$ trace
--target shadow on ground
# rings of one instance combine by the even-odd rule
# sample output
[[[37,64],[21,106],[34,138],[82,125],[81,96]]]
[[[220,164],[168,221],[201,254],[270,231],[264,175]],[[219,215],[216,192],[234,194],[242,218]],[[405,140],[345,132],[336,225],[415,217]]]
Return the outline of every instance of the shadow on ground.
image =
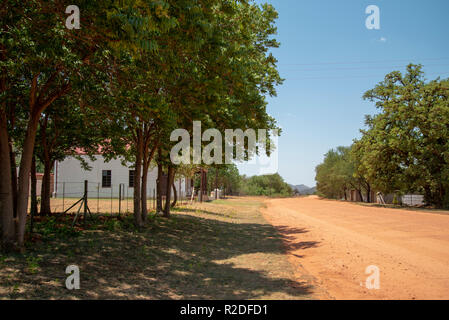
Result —
[[[216,220],[215,215],[224,215],[209,209],[201,211],[185,210],[168,219],[159,218],[151,222],[150,226],[141,232],[129,230],[86,230],[81,236],[63,241],[55,240],[36,244],[24,255],[0,256],[0,298],[67,299],[258,299],[312,299],[311,284],[297,281],[292,277],[294,270],[285,257],[284,241],[289,241],[288,234],[302,232],[307,230],[283,230],[286,235],[282,236],[270,225],[258,217],[251,222]],[[72,264],[79,266],[81,275],[81,289],[70,291],[65,288],[66,267]],[[311,243],[298,243],[291,246],[305,248],[317,245]],[[194,212],[201,213],[201,218]]]
[[[296,250],[314,248],[318,247],[319,243],[318,241],[302,241],[298,242],[296,241],[297,237],[293,236],[300,234],[309,232],[304,228],[295,228],[287,226],[277,226],[276,229],[281,235],[282,238],[288,252],[291,252]]]

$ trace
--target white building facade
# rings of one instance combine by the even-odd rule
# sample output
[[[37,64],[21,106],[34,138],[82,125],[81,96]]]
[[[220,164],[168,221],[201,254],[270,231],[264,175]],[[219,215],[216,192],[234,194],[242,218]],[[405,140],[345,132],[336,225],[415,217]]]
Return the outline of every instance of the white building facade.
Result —
[[[54,189],[53,196],[58,197],[75,198],[84,196],[84,181],[88,180],[88,192],[89,196],[103,198],[118,198],[120,194],[124,198],[129,198],[133,197],[134,187],[134,170],[131,163],[123,165],[121,159],[114,159],[105,163],[103,155],[94,155],[95,161],[92,161],[88,156],[82,155],[81,156],[91,169],[85,171],[78,159],[74,157],[67,157],[65,160],[55,163],[54,174]],[[157,167],[149,169],[147,180],[147,196],[152,198],[156,191]],[[190,188],[190,179],[181,178],[175,181],[175,186],[179,198],[189,194]]]

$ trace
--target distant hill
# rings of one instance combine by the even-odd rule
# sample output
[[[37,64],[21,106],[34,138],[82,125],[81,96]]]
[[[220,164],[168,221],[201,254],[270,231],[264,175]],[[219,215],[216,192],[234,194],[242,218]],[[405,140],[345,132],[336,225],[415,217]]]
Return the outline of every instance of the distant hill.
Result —
[[[316,187],[313,187],[309,189],[307,194],[315,194],[317,190]]]
[[[297,190],[301,195],[310,195],[315,193],[316,191],[316,187],[313,187],[311,188],[303,184],[299,184],[301,185],[290,185],[290,186],[293,190]]]

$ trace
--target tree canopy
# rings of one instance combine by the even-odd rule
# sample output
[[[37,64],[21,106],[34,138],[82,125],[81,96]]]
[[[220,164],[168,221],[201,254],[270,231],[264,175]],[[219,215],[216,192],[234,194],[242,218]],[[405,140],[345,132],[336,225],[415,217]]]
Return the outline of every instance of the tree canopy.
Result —
[[[246,195],[263,196],[284,196],[284,197],[293,195],[293,191],[290,186],[286,183],[280,175],[276,173],[277,174],[266,175],[247,177],[243,176],[242,179],[241,193]]]
[[[362,137],[355,140],[350,149],[350,157],[345,155],[347,148],[340,148],[336,151],[330,151],[325,157],[324,163],[317,167],[318,190],[324,195],[331,197],[342,197],[348,181],[359,180],[361,187],[352,187],[357,190],[371,190],[371,188],[384,193],[422,193],[427,204],[440,208],[449,206],[449,79],[425,80],[421,65],[409,64],[405,74],[397,71],[387,74],[384,80],[364,94],[364,99],[374,102],[379,112],[372,116],[366,116],[366,128],[361,130]]]
[[[27,1],[7,0],[0,9],[0,139],[0,160],[2,171],[0,182],[0,210],[3,247],[23,247],[27,215],[30,184],[29,177],[34,170],[36,161],[44,164],[44,176],[49,177],[54,161],[62,159],[80,149],[90,156],[100,148],[106,160],[119,157],[125,162],[132,162],[135,170],[134,203],[134,218],[136,226],[143,227],[147,218],[146,197],[146,179],[150,164],[156,162],[160,172],[165,170],[170,178],[166,196],[170,199],[170,185],[179,167],[170,162],[170,132],[177,128],[191,130],[193,121],[201,121],[203,129],[214,128],[221,130],[238,128],[244,130],[250,128],[277,129],[276,121],[266,112],[266,96],[275,96],[275,87],[282,83],[271,49],[280,46],[275,39],[277,13],[270,4],[258,5],[254,1],[238,0],[151,0],[77,1],[81,17],[79,30],[66,28],[66,2],[61,0],[45,1]],[[231,165],[223,169],[223,185],[230,185],[233,175]],[[42,214],[48,211],[49,188],[44,186]],[[163,209],[168,217],[170,209],[169,205]]]

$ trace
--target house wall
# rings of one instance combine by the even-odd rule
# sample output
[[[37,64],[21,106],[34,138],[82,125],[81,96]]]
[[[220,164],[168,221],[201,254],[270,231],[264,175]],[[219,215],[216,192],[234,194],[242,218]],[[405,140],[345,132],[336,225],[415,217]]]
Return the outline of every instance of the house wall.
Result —
[[[131,164],[123,165],[120,159],[114,159],[106,163],[102,155],[95,155],[95,161],[91,161],[88,156],[82,156],[92,170],[84,170],[81,165],[80,161],[73,157],[68,157],[63,161],[55,163],[55,188],[54,197],[62,197],[64,192],[65,197],[82,197],[84,190],[84,180],[88,180],[88,191],[89,195],[95,196],[99,195],[101,199],[111,197],[119,198],[119,185],[124,184],[124,196],[132,197],[134,188],[129,186],[129,173]],[[157,167],[148,170],[147,191],[148,196],[152,196],[153,192],[156,188],[157,171]],[[111,187],[102,187],[102,170],[111,170]],[[185,195],[186,187],[185,179],[179,179],[175,182],[175,186],[179,194]]]
[[[420,206],[425,204],[424,201],[424,197],[423,195],[415,194],[407,194],[397,199],[399,200],[399,204],[409,206]],[[385,194],[387,195],[383,195],[384,200],[386,205],[387,204],[394,204],[394,202],[395,194]],[[378,199],[377,203],[381,204],[382,203],[379,197],[376,198]]]
[[[411,194],[407,195],[403,195],[401,200],[402,202],[402,204],[410,206],[419,206],[424,205],[424,196],[422,195]]]
[[[411,206],[424,205],[424,195],[416,195],[408,194],[403,196],[399,200],[401,204]],[[355,190],[350,190],[348,196],[348,200],[352,202],[359,202],[366,201],[366,194],[362,192],[363,198],[361,200],[359,193]],[[382,202],[380,198],[375,191],[371,191],[370,200],[371,203],[375,203],[382,204]],[[385,204],[393,204],[395,195],[393,194],[384,194],[383,197]]]
[[[360,196],[359,192],[356,190],[350,190],[349,195],[349,196],[348,200],[352,202],[362,202],[363,200]]]

